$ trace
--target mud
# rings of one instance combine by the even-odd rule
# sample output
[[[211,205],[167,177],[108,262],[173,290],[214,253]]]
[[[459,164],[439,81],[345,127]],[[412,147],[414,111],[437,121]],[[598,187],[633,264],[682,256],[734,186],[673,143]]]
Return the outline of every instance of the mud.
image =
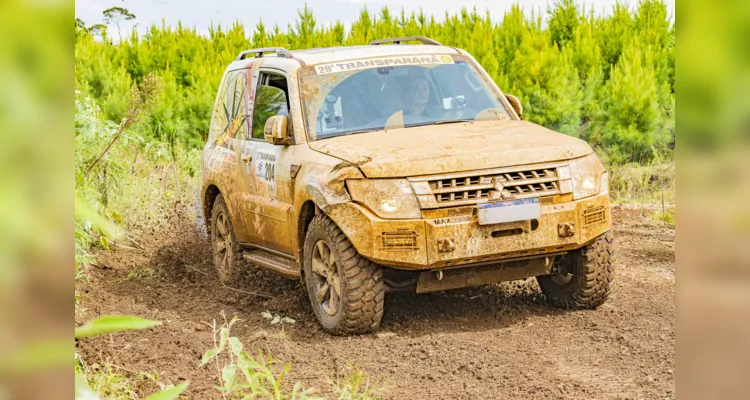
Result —
[[[259,348],[292,365],[288,380],[300,380],[332,399],[329,379],[345,371],[349,364],[357,364],[369,377],[386,381],[385,399],[601,398],[606,399],[674,398],[675,368],[675,269],[674,230],[650,218],[645,210],[614,207],[613,223],[618,251],[616,287],[611,299],[596,311],[566,311],[547,307],[534,279],[431,294],[388,294],[382,328],[374,334],[356,337],[332,337],[319,329],[301,284],[252,268],[228,289],[217,281],[204,235],[189,219],[178,217],[138,236],[143,249],[120,249],[99,256],[99,267],[92,268],[90,281],[81,285],[85,320],[104,314],[132,314],[163,321],[164,325],[155,329],[80,340],[77,349],[88,363],[112,362],[127,376],[139,371],[154,371],[162,384],[191,380],[188,396],[195,399],[219,399],[215,369],[198,366],[202,353],[213,344],[210,329],[202,322],[220,318],[220,311],[242,318],[232,331],[250,349]],[[261,316],[263,310],[296,319],[296,323],[280,328]],[[156,384],[139,379],[141,396],[159,389]]]

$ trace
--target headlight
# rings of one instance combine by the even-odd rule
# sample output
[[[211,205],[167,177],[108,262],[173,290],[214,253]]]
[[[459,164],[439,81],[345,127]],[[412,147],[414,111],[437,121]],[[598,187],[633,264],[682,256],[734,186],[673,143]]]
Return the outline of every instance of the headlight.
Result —
[[[602,188],[602,175],[606,173],[605,169],[594,153],[590,155],[570,161],[570,165],[574,200],[585,198],[598,194]]]
[[[346,185],[351,197],[354,201],[363,204],[373,211],[377,216],[387,219],[400,219],[421,218],[421,213],[415,196],[407,179],[346,179]]]

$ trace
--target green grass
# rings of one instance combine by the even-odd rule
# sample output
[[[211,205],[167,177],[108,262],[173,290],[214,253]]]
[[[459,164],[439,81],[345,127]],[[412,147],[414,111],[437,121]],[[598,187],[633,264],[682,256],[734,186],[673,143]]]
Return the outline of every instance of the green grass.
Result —
[[[372,400],[379,399],[386,392],[387,388],[381,380],[373,380],[367,377],[361,369],[355,365],[349,365],[345,373],[341,376],[332,380],[331,385],[339,400]]]
[[[223,322],[218,325],[215,319],[210,325],[213,333],[214,345],[203,354],[200,367],[215,369],[217,388],[225,399],[259,398],[277,400],[304,400],[321,399],[313,388],[306,388],[302,381],[289,382],[285,379],[291,370],[291,365],[273,358],[270,353],[259,350],[257,355],[251,355],[245,351],[243,345],[238,338],[231,336],[231,327],[240,320],[234,316],[229,322],[222,313]],[[380,381],[370,380],[359,367],[350,365],[345,373],[331,380],[331,388],[339,400],[376,400],[387,390]]]
[[[610,195],[614,204],[624,204],[673,205],[676,200],[675,182],[676,164],[673,160],[643,165],[632,163],[622,165],[605,163],[610,175]]]
[[[675,207],[666,207],[662,210],[659,210],[654,212],[651,216],[652,219],[659,222],[662,222],[668,226],[675,227],[676,221],[676,212]]]

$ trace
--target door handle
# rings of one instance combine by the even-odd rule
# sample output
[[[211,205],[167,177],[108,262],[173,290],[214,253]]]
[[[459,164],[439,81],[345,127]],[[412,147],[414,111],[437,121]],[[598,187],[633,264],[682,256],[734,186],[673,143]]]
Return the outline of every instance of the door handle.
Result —
[[[252,155],[246,154],[248,155],[243,155],[241,158],[243,162],[247,165],[249,165],[252,160]]]

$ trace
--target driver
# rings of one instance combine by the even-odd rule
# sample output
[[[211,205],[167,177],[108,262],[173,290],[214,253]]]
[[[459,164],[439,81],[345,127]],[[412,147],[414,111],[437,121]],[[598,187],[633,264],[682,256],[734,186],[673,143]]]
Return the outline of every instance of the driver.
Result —
[[[427,105],[430,99],[430,83],[424,76],[419,76],[409,82],[402,105],[404,116],[421,117],[426,117],[428,112]]]

